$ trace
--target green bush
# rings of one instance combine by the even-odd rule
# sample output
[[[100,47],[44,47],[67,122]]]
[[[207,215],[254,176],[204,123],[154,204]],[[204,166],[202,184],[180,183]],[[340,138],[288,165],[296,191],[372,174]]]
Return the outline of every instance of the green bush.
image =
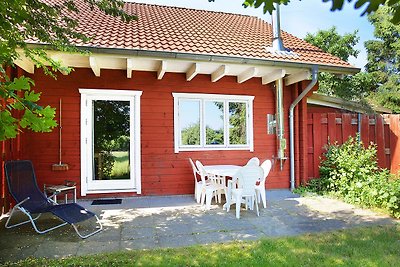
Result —
[[[348,202],[369,207],[376,207],[385,209],[395,217],[400,218],[400,179],[395,179],[391,175],[388,170],[378,168],[376,154],[377,151],[376,146],[372,144],[366,148],[355,137],[350,137],[345,143],[341,145],[329,143],[320,165],[320,178],[311,180],[307,185],[307,189],[312,192],[321,193],[333,193],[339,196]]]

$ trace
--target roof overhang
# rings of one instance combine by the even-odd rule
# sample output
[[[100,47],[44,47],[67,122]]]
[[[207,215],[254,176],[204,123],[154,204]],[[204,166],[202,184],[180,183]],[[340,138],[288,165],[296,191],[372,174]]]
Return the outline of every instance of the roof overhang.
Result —
[[[68,53],[56,51],[48,51],[48,55],[54,59],[59,60],[65,65],[69,67],[82,68],[91,68],[95,76],[101,76],[101,69],[115,69],[126,70],[127,79],[133,77],[135,71],[146,71],[157,72],[157,78],[162,79],[166,73],[185,73],[187,82],[191,80],[197,75],[200,74],[210,75],[211,82],[215,82],[226,76],[237,76],[237,83],[242,83],[254,77],[261,78],[262,84],[267,84],[281,78],[285,78],[285,84],[288,85],[309,79],[311,69],[316,66],[322,71],[338,74],[354,74],[361,70],[357,68],[352,68],[277,60],[270,60],[254,58],[238,57],[219,55],[209,55],[175,52],[140,50],[123,49],[115,48],[102,48],[81,46],[80,49],[91,53]],[[33,64],[28,59],[21,56],[21,58],[15,61],[15,64],[29,73],[34,73]],[[30,46],[43,48],[45,46],[36,44]]]
[[[307,103],[310,104],[327,107],[341,109],[359,113],[366,113],[368,114],[376,112],[381,113],[393,113],[390,109],[378,106],[373,106],[363,105],[359,103],[342,99],[340,98],[327,96],[319,94],[314,92],[312,95],[307,98]]]

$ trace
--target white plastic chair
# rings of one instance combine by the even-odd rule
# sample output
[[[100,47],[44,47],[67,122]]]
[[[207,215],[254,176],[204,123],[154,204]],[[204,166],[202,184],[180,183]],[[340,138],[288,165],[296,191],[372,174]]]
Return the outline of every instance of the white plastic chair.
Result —
[[[261,200],[264,208],[266,208],[266,197],[265,182],[268,175],[271,169],[272,165],[272,164],[271,160],[265,160],[261,165],[260,167],[263,169],[263,177],[256,186],[256,190],[258,194],[259,199],[258,197],[259,204]]]
[[[260,161],[258,157],[254,157],[252,158],[247,162],[245,166],[260,166]]]
[[[259,215],[258,200],[257,201],[256,182],[263,177],[263,169],[258,166],[244,166],[238,171],[232,181],[229,181],[228,188],[228,193],[226,207],[228,213],[230,209],[230,205],[234,203],[236,204],[236,218],[240,219],[240,211],[242,203],[246,204],[246,208],[248,207],[252,208],[254,202],[256,206],[257,217]]]
[[[201,180],[202,180],[201,193],[201,204],[203,205],[205,200],[205,208],[210,210],[212,197],[215,195],[215,196],[219,195],[219,199],[218,200],[220,204],[221,202],[221,193],[224,193],[226,196],[226,186],[223,185],[220,181],[220,180],[215,178],[215,176],[207,174],[206,170],[204,168],[203,164],[199,161],[197,159],[196,164],[198,171],[199,169]],[[206,177],[208,177],[209,178],[207,182],[206,181]]]
[[[203,183],[203,181],[198,179],[198,175],[200,178],[200,173],[198,169],[196,167],[194,163],[190,157],[189,160],[189,161],[192,167],[194,178],[194,186],[195,184],[194,193],[194,197],[198,204],[199,202],[200,204],[201,194],[201,190]]]

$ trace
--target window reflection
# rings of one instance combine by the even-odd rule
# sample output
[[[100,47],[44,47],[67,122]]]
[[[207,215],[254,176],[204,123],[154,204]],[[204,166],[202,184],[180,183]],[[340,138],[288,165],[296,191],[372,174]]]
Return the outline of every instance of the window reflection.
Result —
[[[205,114],[206,136],[206,145],[224,145],[224,102],[209,101],[205,101]]]
[[[229,102],[229,143],[233,145],[240,145],[247,144],[246,125],[247,127],[246,114],[246,103],[236,102]]]
[[[196,100],[181,100],[179,104],[179,115],[180,123],[181,141],[181,145],[200,145],[200,101]]]

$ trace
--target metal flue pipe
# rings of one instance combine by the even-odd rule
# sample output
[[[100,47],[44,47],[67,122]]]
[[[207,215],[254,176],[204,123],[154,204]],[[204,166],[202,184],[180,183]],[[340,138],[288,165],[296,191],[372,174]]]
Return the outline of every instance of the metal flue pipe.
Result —
[[[280,21],[280,6],[278,3],[274,3],[274,9],[275,9],[272,13],[272,28],[273,32],[272,45],[272,50],[275,51],[286,51],[285,46],[284,48],[281,36]]]

